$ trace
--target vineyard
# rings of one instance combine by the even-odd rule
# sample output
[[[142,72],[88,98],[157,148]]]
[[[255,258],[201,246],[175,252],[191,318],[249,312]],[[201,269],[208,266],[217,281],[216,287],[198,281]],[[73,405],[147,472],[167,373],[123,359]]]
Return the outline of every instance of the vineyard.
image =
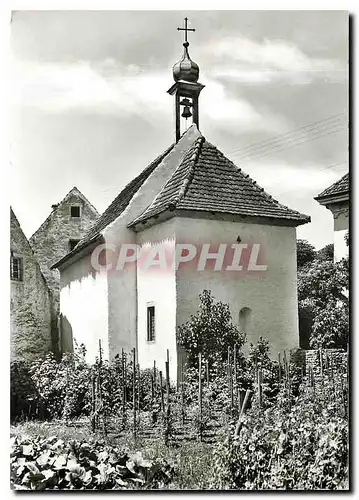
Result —
[[[228,346],[225,359],[214,359],[199,352],[187,368],[183,368],[177,384],[170,382],[169,351],[163,374],[154,359],[153,368],[142,370],[136,361],[136,351],[122,353],[110,362],[102,360],[101,344],[96,364],[91,366],[86,363],[81,349],[73,355],[65,354],[59,362],[51,355],[30,365],[15,363],[12,368],[12,407],[13,413],[12,482],[15,489],[240,489],[348,489],[348,366],[335,365],[325,351],[319,350],[317,368],[308,368],[287,352],[279,353],[277,360],[270,359],[268,343],[261,339],[256,346],[251,346],[248,356],[244,356],[238,345]],[[63,436],[63,440],[53,437],[54,429]]]

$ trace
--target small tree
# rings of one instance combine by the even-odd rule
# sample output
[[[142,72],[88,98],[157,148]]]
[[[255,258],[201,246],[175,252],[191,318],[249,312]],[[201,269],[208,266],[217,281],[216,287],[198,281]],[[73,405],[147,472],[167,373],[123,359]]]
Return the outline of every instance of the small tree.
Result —
[[[349,278],[349,266],[348,257],[336,263],[328,261],[315,261],[308,267],[303,268],[298,275],[298,288],[299,310],[301,315],[305,315],[311,319],[311,329],[309,342],[311,347],[323,347],[327,348],[336,347],[345,347],[348,341],[349,321],[349,302],[348,298]]]
[[[233,324],[231,315],[229,305],[219,301],[215,301],[209,290],[204,290],[199,296],[200,302],[198,310],[196,314],[191,316],[190,320],[179,327],[177,332],[179,344],[188,352],[190,366],[197,366],[198,354],[201,352],[204,358],[211,363],[225,361],[227,357],[228,347],[233,347],[234,343],[241,348],[245,341],[245,334],[240,332],[239,328]]]
[[[310,244],[307,240],[298,239],[297,242],[297,268],[299,269],[311,262],[315,259],[316,255],[316,251],[314,246]]]
[[[317,259],[322,260],[331,261],[331,263],[334,259],[334,247],[333,243],[332,243],[325,246],[317,252]]]

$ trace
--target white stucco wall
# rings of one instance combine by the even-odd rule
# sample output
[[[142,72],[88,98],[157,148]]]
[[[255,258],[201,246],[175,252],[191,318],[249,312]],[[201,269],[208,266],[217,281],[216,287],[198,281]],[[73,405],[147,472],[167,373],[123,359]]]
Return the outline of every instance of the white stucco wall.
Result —
[[[345,237],[349,229],[349,201],[336,206],[330,207],[333,214],[334,222],[334,261],[337,262],[343,258],[348,256],[349,248],[346,243]]]
[[[101,340],[104,359],[108,358],[109,354],[108,327],[108,290],[106,273],[93,271],[89,257],[87,256],[73,264],[61,272],[60,293],[60,305],[61,321],[60,342],[63,351],[71,351],[74,339],[78,345],[83,343],[87,348],[86,359],[91,364],[99,354],[99,340]]]
[[[166,267],[158,266],[152,266],[148,269],[144,269],[144,259],[140,260],[137,265],[138,273],[137,279],[138,289],[138,347],[139,361],[141,368],[151,368],[155,359],[156,365],[165,374],[165,362],[167,358],[167,349],[169,350],[170,370],[170,378],[176,381],[177,373],[176,319],[176,294],[175,271],[170,265],[170,256],[174,254],[175,240],[174,228],[176,222],[172,219],[159,225],[154,226],[139,233],[137,242],[145,252],[145,256],[149,257],[149,250],[159,244],[165,249],[168,258]],[[147,342],[147,305],[155,305],[155,341]],[[160,256],[153,257],[158,260]]]
[[[105,230],[103,234],[106,242],[113,245],[119,249],[122,243],[134,243],[136,239],[136,233],[126,227],[143,212],[153,200],[156,195],[171,176],[179,164],[184,154],[200,134],[194,126],[186,133],[143,184],[122,214],[111,224]],[[108,274],[109,318],[108,322],[110,345],[110,357],[113,357],[116,353],[120,353],[122,348],[128,353],[136,344],[137,316],[137,279],[136,266],[129,266],[123,271],[112,272]]]
[[[265,251],[268,268],[267,272],[234,275],[226,272],[209,270],[197,271],[187,269],[177,272],[176,281],[177,304],[176,323],[180,325],[189,319],[190,315],[196,312],[198,305],[198,295],[205,289],[211,290],[216,299],[229,304],[235,324],[239,324],[239,312],[244,306],[252,309],[251,319],[247,337],[250,342],[256,342],[260,335],[269,340],[272,347],[271,355],[276,358],[278,351],[299,347],[296,270],[296,228],[213,220],[182,218],[176,220],[176,230],[177,240],[199,244],[205,243],[218,244],[223,243],[234,244],[239,235],[243,244],[250,240],[254,243],[261,243]]]

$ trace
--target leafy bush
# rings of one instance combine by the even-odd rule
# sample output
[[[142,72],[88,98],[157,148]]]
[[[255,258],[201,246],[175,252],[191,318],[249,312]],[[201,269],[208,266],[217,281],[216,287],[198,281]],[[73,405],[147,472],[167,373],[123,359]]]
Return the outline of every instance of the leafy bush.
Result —
[[[236,343],[239,349],[245,342],[245,334],[239,331],[238,327],[233,324],[231,315],[229,305],[219,301],[215,301],[210,291],[204,290],[199,297],[200,301],[199,308],[196,314],[191,316],[190,320],[183,325],[179,326],[177,331],[179,344],[185,349],[188,354],[188,358],[189,366],[197,366],[198,360],[198,354],[202,353],[203,358],[209,361],[211,365],[217,363],[225,361],[227,357],[228,347],[233,347]]]
[[[324,489],[334,490],[342,488],[348,477],[348,423],[344,416],[341,402],[333,397],[332,387],[329,381],[325,380],[322,385],[315,390],[308,388],[302,390],[295,404],[291,406],[285,398],[279,397],[276,404],[263,411],[254,406],[245,417],[239,437],[234,439],[228,435],[215,447],[215,460],[214,477],[212,487],[216,489],[249,489],[253,490],[270,489],[297,489],[301,490]]]
[[[309,344],[313,348],[345,348],[348,341],[349,325],[349,301],[348,297],[349,281],[349,261],[347,258],[335,263],[328,261],[315,261],[309,266],[301,270],[298,274],[298,289],[299,311],[302,318],[305,316],[307,320],[307,324],[311,327]]]
[[[102,441],[71,441],[67,443],[54,437],[44,438],[13,437],[11,445],[11,481],[13,489],[20,490],[123,490],[132,489],[161,489],[171,482],[175,471],[174,465],[166,461],[159,459],[151,462],[143,459],[142,454],[138,452],[130,456],[115,447],[107,445]]]

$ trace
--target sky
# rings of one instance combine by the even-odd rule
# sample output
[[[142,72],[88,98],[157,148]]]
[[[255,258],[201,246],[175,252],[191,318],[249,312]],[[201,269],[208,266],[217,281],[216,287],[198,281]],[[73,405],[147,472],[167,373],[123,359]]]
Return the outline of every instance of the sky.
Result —
[[[189,33],[189,55],[200,67],[200,82],[205,85],[199,100],[200,128],[204,136],[281,203],[311,216],[312,222],[298,228],[297,237],[309,240],[318,249],[333,241],[333,215],[312,198],[348,172],[348,14],[344,11],[13,11],[11,26],[11,204],[27,237],[31,236],[50,213],[52,204],[58,202],[76,185],[99,211],[103,212],[124,186],[174,141],[174,110],[172,98],[167,92],[173,83],[172,66],[182,55],[183,34],[177,30],[186,15],[195,33]]]

